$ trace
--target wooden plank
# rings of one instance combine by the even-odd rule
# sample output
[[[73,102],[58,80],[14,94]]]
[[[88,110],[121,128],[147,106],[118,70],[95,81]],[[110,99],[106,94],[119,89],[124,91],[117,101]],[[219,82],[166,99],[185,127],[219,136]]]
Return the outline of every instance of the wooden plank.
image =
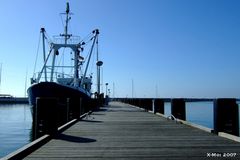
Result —
[[[240,159],[240,143],[235,142],[201,130],[182,124],[180,124],[162,117],[149,113],[122,103],[112,102],[111,104],[97,112],[93,112],[92,114],[68,129],[25,158],[29,160],[34,159],[105,159],[129,159],[133,160],[138,159],[209,159],[226,159],[223,154],[228,152],[229,159]],[[210,153],[212,157],[208,157]],[[222,156],[220,157],[213,157],[215,156]]]

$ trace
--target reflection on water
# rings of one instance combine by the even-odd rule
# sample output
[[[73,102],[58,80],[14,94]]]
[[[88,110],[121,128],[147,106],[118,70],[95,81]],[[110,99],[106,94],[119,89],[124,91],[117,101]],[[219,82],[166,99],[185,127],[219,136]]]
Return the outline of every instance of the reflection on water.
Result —
[[[27,104],[0,104],[0,157],[2,157],[12,152],[26,144],[30,142],[31,140],[31,136],[30,138],[31,133],[32,123],[32,118],[30,108],[31,107]]]

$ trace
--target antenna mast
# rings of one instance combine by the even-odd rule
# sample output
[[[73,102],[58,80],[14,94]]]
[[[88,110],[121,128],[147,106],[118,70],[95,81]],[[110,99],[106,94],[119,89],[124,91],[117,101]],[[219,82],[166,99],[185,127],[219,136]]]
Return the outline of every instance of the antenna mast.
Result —
[[[70,16],[69,18],[70,11],[69,2],[67,2],[66,7],[66,14],[65,12],[66,16],[65,24],[64,33],[65,34],[60,34],[60,36],[64,36],[65,44],[66,45],[67,44],[67,40],[73,35],[69,34],[68,33],[68,25],[69,21],[71,18]]]
[[[43,54],[44,64],[46,60],[46,56],[45,45],[45,28],[41,28],[42,37],[43,49]],[[44,69],[45,81],[47,81],[47,74],[46,67],[44,67]]]

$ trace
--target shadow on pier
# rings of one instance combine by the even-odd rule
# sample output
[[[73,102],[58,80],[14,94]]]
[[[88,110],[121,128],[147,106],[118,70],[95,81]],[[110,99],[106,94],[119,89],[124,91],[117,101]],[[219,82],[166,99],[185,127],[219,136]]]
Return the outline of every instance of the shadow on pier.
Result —
[[[80,121],[84,122],[97,123],[102,123],[102,121],[95,120],[89,119],[83,119]]]
[[[96,140],[94,139],[81,137],[70,135],[65,134],[61,133],[62,134],[57,135],[55,139],[57,139],[71,142],[80,143],[89,143],[96,142]]]

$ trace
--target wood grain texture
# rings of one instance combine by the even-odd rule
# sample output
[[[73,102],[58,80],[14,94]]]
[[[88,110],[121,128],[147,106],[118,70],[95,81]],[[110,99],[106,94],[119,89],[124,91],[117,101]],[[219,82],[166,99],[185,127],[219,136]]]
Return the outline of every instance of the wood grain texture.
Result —
[[[119,102],[111,102],[109,106],[100,109],[100,111],[94,112],[89,116],[77,123],[63,132],[43,146],[25,158],[26,160],[37,159],[48,159],[52,160],[56,159],[60,160],[67,159],[89,159],[93,160],[98,159],[106,160],[111,159],[128,159],[132,160],[147,159],[151,160],[156,159],[180,159],[184,160],[188,159],[240,159],[240,143],[235,142],[218,136],[186,125],[177,123],[159,116],[141,110]],[[236,153],[236,156],[228,158],[223,157],[223,153]],[[208,157],[208,153],[215,153],[221,155],[221,157]]]

